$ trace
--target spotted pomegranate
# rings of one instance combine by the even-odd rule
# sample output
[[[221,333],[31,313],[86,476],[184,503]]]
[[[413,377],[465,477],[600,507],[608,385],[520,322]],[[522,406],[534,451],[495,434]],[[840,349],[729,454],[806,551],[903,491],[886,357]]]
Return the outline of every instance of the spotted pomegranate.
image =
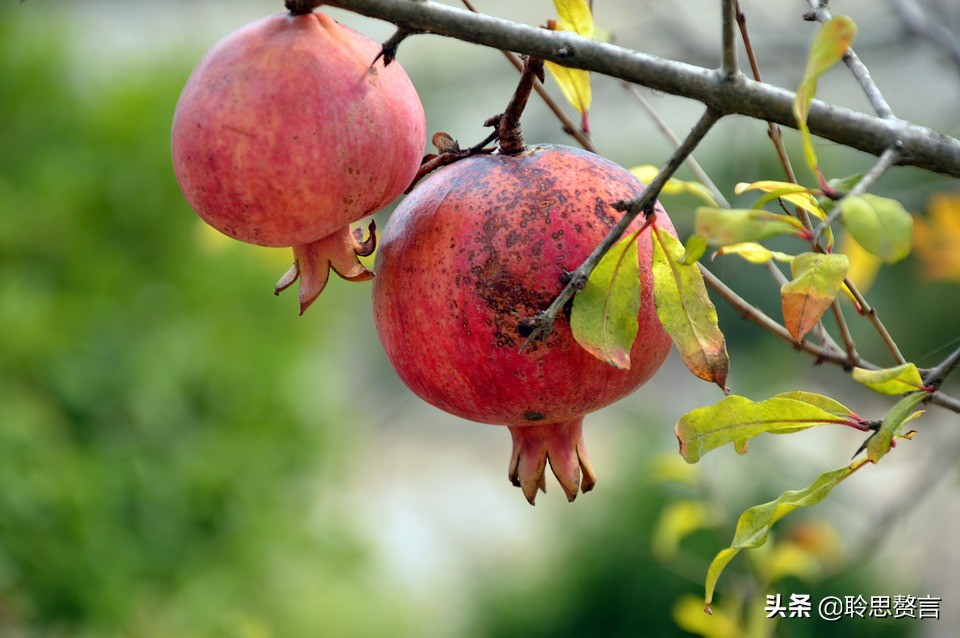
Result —
[[[640,234],[638,255],[642,287],[638,336],[631,350],[629,371],[616,368],[593,357],[572,338],[568,310],[558,317],[550,334],[521,351],[527,332],[522,321],[545,309],[563,288],[563,274],[579,266],[621,216],[610,204],[639,196],[644,186],[626,170],[594,154],[562,146],[536,146],[512,155],[474,155],[430,174],[402,202],[386,224],[376,260],[373,303],[377,329],[388,358],[405,384],[424,400],[448,412],[473,421],[509,426],[514,445],[508,475],[533,505],[537,489],[545,489],[544,472],[548,462],[570,500],[594,487],[595,477],[586,453],[581,430],[584,415],[626,396],[650,378],[661,365],[672,343],[657,320],[652,293],[650,230]],[[673,233],[668,216],[657,203],[657,225]]]
[[[232,238],[264,246],[293,246],[295,265],[278,285],[278,292],[299,278],[301,313],[321,293],[331,268],[345,279],[368,279],[373,276],[356,257],[372,251],[372,241],[362,245],[348,225],[380,209],[397,197],[415,176],[424,150],[425,124],[423,109],[413,85],[398,63],[375,62],[381,46],[322,13],[279,13],[248,25],[227,36],[204,56],[189,78],[178,101],[172,126],[172,155],[176,176],[187,201],[207,223]]]

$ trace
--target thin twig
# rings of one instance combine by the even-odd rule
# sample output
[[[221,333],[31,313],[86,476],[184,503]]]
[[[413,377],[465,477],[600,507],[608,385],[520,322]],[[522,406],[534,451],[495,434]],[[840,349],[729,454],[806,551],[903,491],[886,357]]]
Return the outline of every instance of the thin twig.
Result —
[[[896,117],[866,67],[857,55],[851,46],[844,55],[843,60],[859,83],[874,110],[881,119],[895,120]],[[819,22],[823,23],[829,21],[832,17],[828,7],[830,0],[807,0]]]
[[[905,28],[909,31],[919,36],[923,41],[933,43],[943,49],[955,67],[960,73],[960,37],[941,24],[929,20],[914,0],[889,0],[889,3]]]
[[[628,202],[621,202],[613,206],[624,212],[623,216],[607,235],[578,268],[571,273],[568,282],[547,309],[527,319],[526,324],[531,331],[521,349],[525,349],[533,340],[544,337],[551,332],[555,318],[560,311],[585,284],[590,274],[603,256],[620,238],[628,227],[639,214],[652,211],[658,196],[666,182],[692,152],[717,121],[721,118],[722,114],[711,109],[707,109],[698,121],[685,140],[639,197]]]
[[[810,241],[814,243],[818,242],[826,228],[833,224],[841,214],[843,201],[846,197],[863,195],[881,178],[884,173],[898,161],[900,154],[900,145],[895,144],[885,151],[874,165],[848,193],[840,200],[836,202],[833,209],[823,222],[818,225]]]
[[[735,35],[736,14],[735,7],[736,0],[722,0],[722,35],[721,72],[728,78],[733,78],[740,74]]]
[[[958,347],[941,363],[934,368],[926,372],[924,376],[924,384],[929,386],[940,387],[946,379],[960,364],[960,347]]]
[[[548,92],[542,82],[538,79],[534,85],[534,88],[544,103],[560,122],[564,132],[572,136],[582,148],[598,155],[600,153],[590,137],[580,130]],[[522,73],[524,65],[520,57],[510,51],[501,49],[502,53],[518,72]],[[466,8],[472,12],[477,13],[476,9],[469,0],[461,0]]]
[[[739,114],[796,128],[797,124],[792,109],[796,94],[782,88],[740,77],[732,83],[715,69],[708,69],[588,39],[570,32],[546,30],[426,0],[326,0],[325,4],[388,21],[412,31],[423,31],[495,48],[536,56],[568,66],[622,79],[660,91],[693,99],[724,114]],[[813,135],[878,156],[898,138],[904,142],[901,164],[917,166],[946,175],[960,177],[960,140],[903,120],[885,120],[815,99],[811,105],[807,123]]]
[[[906,361],[892,337],[879,317],[877,311],[867,301],[863,295],[848,277],[844,281],[854,298],[860,308],[860,312],[867,317],[898,364],[904,364]]]
[[[649,102],[645,99],[636,85],[624,82],[623,86],[637,102],[675,149],[681,145],[682,141],[652,107]],[[684,161],[697,178],[710,192],[716,202],[723,208],[730,208],[731,206],[715,183],[709,176],[692,154]]]
[[[700,269],[706,283],[722,298],[745,318],[784,341],[796,349],[813,355],[818,362],[827,362],[849,370],[849,362],[846,354],[842,351],[826,348],[809,341],[797,342],[786,328],[740,296],[700,263]],[[928,402],[938,405],[956,413],[960,414],[960,399],[941,392],[932,394]],[[877,365],[861,358],[857,367],[873,370],[880,369]]]
[[[839,300],[835,298],[831,306],[840,335],[844,345],[850,367],[858,366],[859,356],[856,350],[856,345],[851,334],[840,305]]]

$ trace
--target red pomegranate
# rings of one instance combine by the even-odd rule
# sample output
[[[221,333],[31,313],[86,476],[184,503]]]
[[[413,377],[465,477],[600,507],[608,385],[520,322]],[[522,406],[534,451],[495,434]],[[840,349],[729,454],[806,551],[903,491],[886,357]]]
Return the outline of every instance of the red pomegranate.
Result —
[[[515,155],[475,155],[430,174],[402,202],[386,224],[376,260],[373,301],[377,330],[388,357],[405,384],[425,401],[468,420],[509,426],[514,441],[509,476],[533,505],[537,488],[544,489],[544,471],[548,462],[570,500],[594,487],[595,477],[584,448],[581,428],[584,415],[624,397],[649,379],[659,369],[672,343],[656,317],[652,291],[650,230],[638,236],[642,292],[638,336],[630,352],[631,368],[623,371],[594,357],[572,338],[568,311],[558,317],[550,334],[519,352],[525,340],[520,322],[546,308],[563,287],[563,273],[579,266],[621,216],[610,204],[639,196],[644,186],[626,170],[592,153],[561,146],[530,147]],[[668,216],[657,203],[657,225],[673,234]]]
[[[175,173],[187,201],[207,223],[232,238],[264,246],[294,246],[295,265],[278,285],[278,292],[299,277],[301,313],[315,299],[326,283],[330,268],[347,279],[368,279],[373,275],[360,264],[356,254],[368,254],[373,246],[359,244],[348,225],[386,206],[404,190],[417,172],[424,149],[425,127],[423,108],[414,87],[399,64],[374,63],[381,45],[319,13],[282,13],[265,18],[233,32],[206,54],[189,78],[177,104],[172,127],[172,150]]]

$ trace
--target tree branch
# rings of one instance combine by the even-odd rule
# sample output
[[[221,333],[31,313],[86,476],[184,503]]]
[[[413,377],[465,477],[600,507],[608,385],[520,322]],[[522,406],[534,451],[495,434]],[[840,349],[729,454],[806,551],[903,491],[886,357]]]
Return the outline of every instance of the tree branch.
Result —
[[[808,341],[797,342],[786,328],[741,297],[700,263],[700,269],[706,283],[724,299],[727,303],[740,312],[742,316],[784,341],[796,349],[811,354],[820,362],[827,362],[850,370],[847,354],[842,351],[824,347]],[[960,399],[938,391],[930,396],[928,401],[954,412],[960,414]],[[877,365],[861,358],[857,366],[868,369],[880,369]]]
[[[721,71],[728,79],[732,79],[740,73],[737,52],[735,33],[737,21],[735,8],[736,0],[722,0],[722,44]]]
[[[892,120],[896,119],[891,108],[883,96],[868,70],[851,46],[842,58],[860,84],[878,116],[884,119]],[[822,23],[829,21],[832,17],[828,8],[829,0],[807,0],[817,20]]]
[[[738,76],[735,80],[726,79],[721,72],[666,59],[587,39],[572,33],[541,29],[424,0],[332,0],[325,3],[372,17],[386,20],[411,31],[424,31],[482,45],[536,56],[574,68],[579,68],[643,85],[656,90],[693,99],[722,114],[739,114],[796,128],[792,107],[795,96],[791,91]],[[814,135],[878,156],[899,138],[904,145],[899,164],[912,165],[949,176],[960,177],[960,141],[931,129],[900,120],[886,120],[815,100],[810,109],[808,125]]]
[[[558,313],[583,286],[602,257],[624,233],[629,226],[640,213],[647,213],[653,210],[660,192],[667,181],[671,177],[722,115],[714,110],[707,109],[683,142],[639,197],[628,202],[621,202],[617,207],[624,213],[620,220],[580,266],[570,274],[569,281],[547,309],[528,319],[526,326],[531,330],[521,351],[533,340],[549,334]]]

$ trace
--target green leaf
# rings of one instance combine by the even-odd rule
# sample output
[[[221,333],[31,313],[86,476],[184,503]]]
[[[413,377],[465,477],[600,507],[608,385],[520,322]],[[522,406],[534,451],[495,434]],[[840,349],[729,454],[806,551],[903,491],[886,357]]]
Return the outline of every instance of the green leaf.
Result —
[[[857,242],[865,249],[887,263],[897,262],[909,255],[913,242],[913,218],[897,200],[866,194],[861,196],[847,196],[840,203],[842,219],[847,229]]]
[[[680,455],[689,463],[695,463],[707,453],[729,443],[741,442],[765,432],[776,433],[796,432],[813,426],[833,424],[848,424],[856,421],[847,410],[845,414],[835,414],[835,405],[829,404],[830,409],[824,409],[812,399],[799,400],[795,397],[784,396],[774,397],[757,403],[741,396],[731,395],[713,405],[695,409],[682,416],[676,424],[675,432],[680,444]],[[823,397],[825,407],[832,400]]]
[[[904,423],[914,420],[913,410],[929,396],[926,392],[920,391],[905,397],[895,404],[885,416],[879,428],[869,439],[867,443],[867,459],[873,463],[877,463],[881,458],[887,454],[892,446],[893,440],[899,434]]]
[[[794,279],[781,287],[781,295],[785,327],[798,342],[817,324],[825,311],[829,308],[839,291],[849,266],[849,259],[843,254],[802,253],[794,258],[791,268]]]
[[[729,368],[729,362],[724,337],[719,328],[716,309],[710,300],[698,265],[681,263],[685,251],[678,239],[654,225],[652,268],[654,283],[654,296],[658,318],[678,349],[680,356],[691,372],[700,378],[715,383],[726,391],[725,383]]]
[[[640,308],[641,292],[638,262],[638,234],[633,234],[619,241],[605,254],[591,274],[584,288],[574,296],[571,314],[571,326],[574,337],[578,343],[597,358],[621,369],[630,369],[630,351],[638,331],[637,316]]]
[[[892,395],[904,394],[922,389],[924,385],[919,371],[914,363],[907,363],[897,367],[879,370],[869,370],[857,367],[853,369],[852,375],[854,380],[881,394]]]
[[[697,209],[695,224],[695,232],[706,237],[711,244],[720,246],[755,241],[777,235],[789,235],[800,236],[803,232],[802,224],[797,220],[788,216],[755,209],[723,209],[711,207],[701,207]]]
[[[852,43],[857,31],[855,23],[848,17],[840,15],[833,18],[821,26],[812,43],[804,76],[798,88],[793,106],[793,111],[802,135],[805,160],[813,174],[819,174],[818,164],[807,124],[807,116],[816,91],[818,78],[842,59]]]
[[[706,250],[708,245],[707,239],[701,235],[693,234],[688,237],[684,247],[684,253],[680,263],[683,265],[691,265],[698,261],[702,257]]]
[[[705,600],[707,607],[711,604],[717,580],[728,563],[742,549],[750,549],[758,547],[765,543],[770,529],[775,523],[797,508],[815,505],[824,499],[831,490],[865,464],[865,459],[845,467],[823,473],[810,485],[804,489],[786,491],[773,501],[752,507],[743,512],[739,519],[734,537],[730,547],[722,550],[715,556],[708,569],[705,590]]]
[[[789,263],[793,261],[793,256],[780,252],[770,250],[760,244],[753,242],[745,242],[743,243],[733,244],[719,248],[713,255],[715,257],[718,255],[736,255],[751,263],[758,264],[766,263],[774,259],[782,262]]]

